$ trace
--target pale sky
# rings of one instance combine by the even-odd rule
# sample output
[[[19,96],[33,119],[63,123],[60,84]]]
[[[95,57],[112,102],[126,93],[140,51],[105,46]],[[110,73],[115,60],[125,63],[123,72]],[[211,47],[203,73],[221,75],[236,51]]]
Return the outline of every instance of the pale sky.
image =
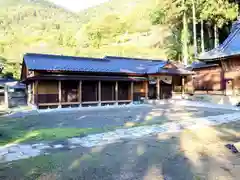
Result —
[[[74,12],[78,12],[80,11],[88,8],[94,6],[101,4],[101,3],[109,1],[110,0],[47,0],[54,3],[55,3],[55,4],[67,9]]]

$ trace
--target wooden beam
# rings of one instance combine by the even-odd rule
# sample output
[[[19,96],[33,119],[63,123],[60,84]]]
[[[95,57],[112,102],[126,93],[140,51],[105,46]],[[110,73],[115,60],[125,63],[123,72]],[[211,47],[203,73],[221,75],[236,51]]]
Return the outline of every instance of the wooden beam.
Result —
[[[185,93],[185,79],[183,75],[182,78],[182,97]]]
[[[59,106],[59,103],[39,103],[39,106]],[[61,105],[77,105],[80,103],[78,102],[62,102]]]
[[[116,105],[118,101],[118,82],[116,80],[115,87],[115,95]]]
[[[133,97],[134,87],[134,83],[135,82],[131,81],[131,92],[130,90],[131,96],[131,101],[133,101]]]
[[[36,80],[35,87],[35,92],[36,90],[35,94],[36,92],[35,99],[35,103],[37,107],[38,105],[38,86],[39,82],[37,81]]]
[[[81,107],[82,99],[82,82],[80,79],[79,84],[78,93],[78,97],[80,105]]]
[[[4,99],[5,107],[8,108],[9,108],[9,97],[8,86],[6,85],[4,85]]]
[[[98,81],[98,100],[100,106],[101,104],[101,81]]]
[[[31,90],[32,86],[31,84],[27,84],[27,101],[29,106],[31,104],[32,94],[32,88]]]
[[[235,96],[235,79],[232,79],[232,95]]]
[[[158,76],[157,79],[156,85],[157,91],[157,99],[160,99],[160,78]]]
[[[60,79],[58,82],[58,95],[59,103],[59,107],[63,106],[62,105],[62,83]]]
[[[32,87],[32,102],[31,102],[34,106],[35,102],[35,82],[33,81],[32,85],[31,89]]]
[[[131,100],[120,100],[117,102],[131,102]]]
[[[85,101],[87,102],[82,102],[82,104],[98,104],[100,102],[98,101]]]
[[[147,101],[148,97],[148,81],[145,81],[145,98]]]

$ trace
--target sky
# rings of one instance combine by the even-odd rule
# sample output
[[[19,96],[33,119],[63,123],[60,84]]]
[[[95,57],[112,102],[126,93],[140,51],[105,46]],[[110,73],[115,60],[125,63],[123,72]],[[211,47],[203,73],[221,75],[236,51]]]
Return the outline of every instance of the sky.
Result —
[[[80,11],[88,8],[91,7],[101,4],[101,3],[109,1],[110,0],[48,0],[51,2],[55,3],[55,4],[64,8],[71,11],[76,12],[80,12]]]

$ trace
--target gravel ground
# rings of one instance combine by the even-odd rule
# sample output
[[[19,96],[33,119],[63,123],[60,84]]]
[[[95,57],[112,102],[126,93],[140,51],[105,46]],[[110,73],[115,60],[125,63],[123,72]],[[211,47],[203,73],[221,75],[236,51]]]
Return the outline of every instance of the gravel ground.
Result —
[[[17,161],[8,164],[0,165],[0,179],[41,179],[56,180],[54,179],[65,180],[75,179],[82,180],[173,180],[213,180],[217,179],[228,180],[237,180],[240,176],[240,160],[239,155],[230,153],[224,146],[225,143],[239,140],[239,135],[240,121],[214,127],[208,127],[192,131],[186,130],[180,133],[164,134],[132,140],[127,140],[113,144],[91,148],[78,148],[70,151],[58,152],[52,155],[38,157],[30,159]]]
[[[206,128],[192,131],[186,130],[180,133],[170,134],[164,134],[132,140],[124,140],[114,144],[110,144],[93,148],[78,148],[71,150],[60,150],[50,155],[31,158],[24,160],[20,160],[8,163],[0,164],[0,179],[44,179],[53,180],[57,179],[62,180],[74,179],[83,180],[155,180],[159,179],[166,180],[191,180],[206,179],[210,180],[221,179],[239,179],[240,175],[240,161],[239,156],[230,154],[224,147],[224,144],[231,141],[240,141],[239,129],[240,127],[239,121],[218,127]],[[22,121],[33,122],[25,128],[33,128],[79,127],[84,128],[90,127],[96,128],[110,126],[124,126],[131,122],[136,122],[150,124],[160,123],[211,116],[223,114],[230,114],[237,111],[230,110],[196,107],[179,106],[174,105],[140,106],[122,108],[104,109],[83,111],[55,112],[45,113],[38,115],[32,115],[20,118]]]
[[[70,127],[83,128],[100,128],[108,126],[126,126],[130,122],[134,122],[148,124],[162,123],[171,121],[182,120],[190,118],[195,118],[225,114],[236,112],[235,110],[218,109],[198,107],[192,107],[182,106],[172,105],[168,105],[146,106],[140,106],[120,108],[105,109],[101,109],[72,111],[55,112],[51,112],[33,115],[26,116],[22,118],[22,122],[27,121],[32,121],[32,128],[36,127],[39,128],[53,128],[62,127],[66,128]]]

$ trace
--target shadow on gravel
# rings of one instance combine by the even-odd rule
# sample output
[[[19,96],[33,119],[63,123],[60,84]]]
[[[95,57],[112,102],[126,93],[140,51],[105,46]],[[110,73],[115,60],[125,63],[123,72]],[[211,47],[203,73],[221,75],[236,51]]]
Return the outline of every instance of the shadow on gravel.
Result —
[[[134,179],[141,180],[153,180],[157,179],[176,180],[190,180],[207,179],[212,180],[217,178],[230,179],[236,179],[240,176],[239,171],[240,160],[238,156],[230,153],[223,145],[227,142],[223,139],[230,135],[224,132],[225,130],[238,132],[230,128],[239,126],[240,122],[236,122],[214,128],[208,127],[193,131],[189,130],[185,130],[179,134],[164,134],[133,140],[123,140],[122,142],[91,148],[78,148],[73,150],[58,152],[50,155],[37,157],[32,159],[22,160],[0,165],[0,179],[42,179],[53,180],[57,179],[64,180],[72,179],[85,180],[130,180]]]

